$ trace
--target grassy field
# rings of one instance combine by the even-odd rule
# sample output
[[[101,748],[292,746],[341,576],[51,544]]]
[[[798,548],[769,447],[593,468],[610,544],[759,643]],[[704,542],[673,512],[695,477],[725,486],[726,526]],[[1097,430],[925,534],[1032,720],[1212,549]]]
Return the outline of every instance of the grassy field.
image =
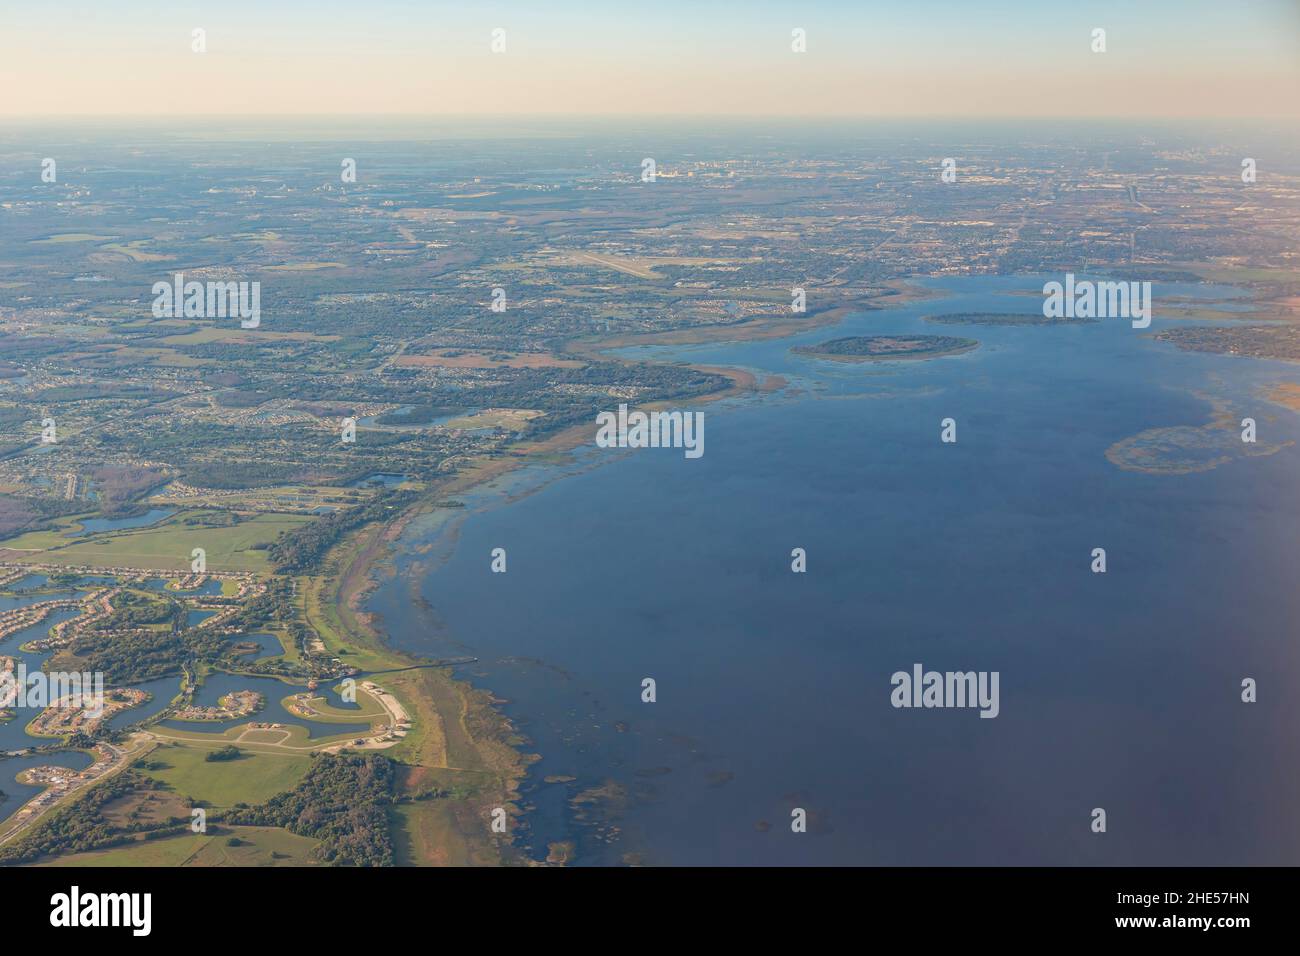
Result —
[[[347,267],[344,263],[336,262],[298,262],[294,263],[287,263],[264,266],[265,271],[281,271],[292,272],[315,271],[326,269],[346,269]]]
[[[302,724],[294,723],[277,728],[250,729],[248,724],[240,724],[220,732],[180,730],[169,726],[154,726],[149,730],[153,736],[166,743],[177,743],[203,750],[212,750],[232,743],[246,753],[278,755],[306,755],[315,750],[330,744],[351,742],[357,735],[340,733],[311,737],[307,727]],[[255,715],[249,722],[256,722]]]
[[[423,801],[418,803],[402,804],[395,808],[394,816],[396,824],[394,836],[395,863],[400,866],[424,865],[447,866],[465,866],[480,862],[487,863],[492,861],[477,859],[472,845],[467,842],[449,805],[444,801]]]
[[[187,834],[102,850],[65,856],[41,865],[84,867],[108,866],[113,867],[145,866],[152,867],[187,866],[299,866],[320,865],[312,852],[318,841],[279,828],[238,826],[234,827],[215,827],[209,834]],[[231,836],[240,841],[239,846],[229,846]]]
[[[332,578],[325,576],[312,576],[299,579],[296,602],[303,614],[304,620],[314,627],[330,651],[341,655],[346,662],[363,670],[372,670],[398,666],[407,661],[398,661],[378,647],[366,646],[349,638],[350,630],[340,618],[338,605],[333,601],[335,584]]]
[[[169,345],[185,345],[204,344],[216,342],[229,342],[242,343],[260,340],[302,341],[329,342],[336,341],[341,337],[337,335],[319,335],[308,332],[278,332],[259,329],[255,332],[245,330],[237,325],[209,325],[192,332],[165,336],[160,341]]]
[[[114,356],[126,359],[143,358],[158,366],[191,368],[211,364],[214,360],[190,356],[172,349],[121,348],[115,351]]]
[[[213,749],[179,745],[158,747],[148,757],[145,763],[166,765],[158,769],[137,768],[147,775],[168,785],[178,794],[210,806],[229,807],[240,802],[252,804],[260,803],[295,786],[306,772],[312,760],[308,755],[248,753],[234,761],[205,761],[205,755]]]
[[[377,680],[404,706],[414,725],[404,739],[382,752],[401,764],[399,793],[425,797],[436,788],[442,795],[394,806],[392,837],[400,862],[427,865],[487,864],[518,860],[510,846],[489,835],[485,823],[493,806],[514,807],[524,758],[515,748],[519,740],[487,694],[453,678],[449,668],[423,668],[382,674]],[[217,808],[260,803],[299,784],[310,766],[313,752],[324,746],[352,743],[355,733],[310,738],[302,725],[255,729],[243,724],[221,732],[189,731],[154,725],[148,734],[159,746],[135,767],[168,788],[148,799],[147,814],[165,819],[198,802]],[[0,543],[0,547],[22,544],[47,550],[23,553],[32,559],[53,562],[187,568],[191,547],[206,547],[210,569],[247,566],[248,547],[306,519],[279,514],[260,515],[229,529],[182,524],[203,511],[188,508],[152,528],[94,535],[87,542],[68,538],[76,519],[64,519],[59,530]],[[361,608],[371,566],[383,557],[395,531],[377,524],[347,538],[325,562],[331,573],[297,578],[296,601],[329,650],[365,671],[399,668],[413,661],[387,647]],[[290,835],[272,830],[248,839],[248,845],[227,846],[228,833],[186,834],[66,858],[70,865],[252,865],[306,861],[312,842],[274,849]],[[361,712],[327,709],[330,720],[387,723],[382,705],[358,687]],[[232,742],[242,754],[234,761],[206,761],[205,755]],[[113,813],[130,814],[135,804],[127,801]],[[253,551],[258,570],[264,555]]]
[[[1231,283],[1235,281],[1245,282],[1249,281],[1265,283],[1287,283],[1293,281],[1299,273],[1295,269],[1250,268],[1233,265],[1216,265],[1194,262],[1176,262],[1168,264],[1172,267],[1194,272],[1211,282]]]
[[[201,512],[183,511],[156,525],[141,529],[98,533],[81,538],[68,536],[80,528],[75,519],[63,519],[58,530],[34,532],[0,542],[0,550],[8,560],[29,560],[60,564],[141,567],[182,570],[189,569],[192,548],[201,547],[206,550],[208,567],[215,571],[265,571],[269,567],[265,550],[254,550],[255,545],[269,545],[283,532],[311,520],[308,516],[271,513],[252,516],[231,527],[208,527],[184,524],[184,520]]]
[[[101,251],[120,254],[135,262],[150,262],[167,261],[176,257],[170,255],[146,251],[143,247],[153,240],[133,240],[125,243],[108,243],[100,247]]]
[[[376,493],[370,489],[341,489],[332,487],[303,485],[286,485],[247,490],[234,494],[188,496],[183,499],[169,497],[164,490],[147,498],[150,504],[199,508],[209,507],[214,509],[284,513],[308,513],[322,506],[342,507],[366,500]]]
[[[116,240],[116,236],[101,235],[86,233],[65,233],[53,235],[42,239],[28,240],[32,244],[58,244],[80,242]]]
[[[251,730],[241,736],[241,743],[251,743],[256,744],[261,743],[272,744],[276,744],[283,740],[284,736],[282,732],[277,730]]]
[[[493,427],[513,431],[522,429],[526,423],[545,414],[539,410],[515,409],[502,409],[492,408],[447,421],[444,426],[451,428],[470,429]]]
[[[399,791],[413,795],[434,786],[452,792],[450,796],[395,806],[393,836],[398,863],[408,865],[498,864],[509,857],[510,851],[493,840],[483,824],[493,806],[511,806],[517,797],[515,790],[525,760],[515,748],[518,738],[495,710],[488,695],[452,677],[449,668],[425,668],[382,674],[379,682],[401,702],[413,724],[406,737],[383,753],[404,764]],[[344,660],[368,670],[399,667],[411,661],[387,647],[363,614],[357,613],[357,594],[366,586],[366,570],[383,551],[387,538],[384,528],[374,526],[352,535],[331,553],[339,574],[299,578],[298,595],[305,617],[333,653],[346,648]]]
[[[313,720],[324,723],[352,723],[382,721],[387,722],[388,718],[387,712],[375,697],[359,686],[356,690],[356,701],[360,709],[355,711],[333,707],[326,696],[312,697],[309,702],[314,713]],[[288,695],[281,700],[283,705],[292,712],[290,706],[294,695]]]

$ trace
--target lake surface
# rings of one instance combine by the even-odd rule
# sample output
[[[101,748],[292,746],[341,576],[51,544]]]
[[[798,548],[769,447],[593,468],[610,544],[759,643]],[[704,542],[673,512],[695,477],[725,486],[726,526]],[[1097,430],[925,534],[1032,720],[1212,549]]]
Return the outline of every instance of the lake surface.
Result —
[[[94,760],[89,753],[78,751],[62,751],[57,753],[40,754],[0,759],[0,794],[0,821],[5,820],[29,800],[42,791],[44,787],[17,783],[16,777],[22,772],[38,766],[60,766],[75,771],[85,770]]]
[[[282,697],[301,689],[270,678],[247,677],[217,673],[210,676],[197,695],[202,703],[215,703],[217,698],[230,690],[251,686],[267,694],[267,707],[256,716],[216,723],[168,722],[172,726],[191,730],[218,731],[256,719],[305,725],[313,736],[367,731],[370,724],[328,724],[303,720],[286,712],[279,702]],[[12,778],[21,771],[37,765],[58,765],[80,770],[91,764],[91,755],[77,750],[0,759],[0,791],[8,796],[0,798],[0,821],[6,819],[41,788],[17,784]],[[46,575],[33,574],[10,585],[11,593],[0,595],[0,612],[55,599],[85,599],[93,586],[115,584],[112,578],[84,575],[64,587],[51,586]],[[55,625],[76,618],[82,612],[76,607],[53,610],[46,618],[0,640],[0,655],[11,656],[25,665],[28,674],[36,673],[53,654],[49,651],[20,651],[21,644],[46,637]],[[168,706],[180,691],[179,675],[128,685],[147,692],[151,698],[141,705],[123,711],[107,719],[106,726],[118,730],[152,717]],[[0,722],[0,752],[13,751],[54,743],[54,738],[30,736],[25,729],[41,708],[16,708],[14,717]],[[271,634],[257,633],[236,638],[257,643],[262,650],[244,659],[250,661],[284,653],[279,641]],[[200,587],[177,595],[219,594],[221,582],[211,578]],[[207,610],[187,611],[187,626],[193,626],[217,612]],[[339,695],[329,688],[319,690],[337,707],[359,709],[357,705],[343,704]],[[167,579],[150,579],[145,586],[163,591]]]
[[[283,698],[306,690],[306,686],[287,683],[274,678],[213,672],[208,674],[194,696],[195,705],[215,707],[222,696],[240,690],[254,690],[263,695],[265,705],[253,715],[222,721],[163,720],[162,726],[193,732],[221,733],[230,728],[251,722],[274,723],[305,726],[312,738],[342,734],[358,734],[369,732],[369,723],[346,724],[316,721],[296,716],[285,709],[282,703]],[[321,685],[315,693],[326,698],[333,706],[340,706],[340,696],[331,686]]]
[[[0,655],[15,658],[15,666],[22,662],[28,674],[39,671],[44,661],[52,655],[50,651],[36,652],[20,650],[20,646],[26,642],[46,637],[51,629],[58,624],[76,617],[81,613],[77,607],[53,610],[43,621],[20,630],[0,640]],[[49,744],[52,739],[27,735],[26,727],[40,712],[40,708],[26,707],[13,707],[14,716],[8,720],[0,721],[0,751],[20,750],[35,745]],[[32,598],[27,604],[50,598],[49,594]],[[8,790],[4,780],[0,778],[0,790]],[[0,820],[6,814],[0,811]]]
[[[21,644],[47,637],[54,626],[80,616],[81,610],[75,607],[55,609],[44,620],[20,630],[0,640],[0,655],[9,656],[24,664],[29,675],[41,670],[43,664],[53,655],[51,651],[22,651]],[[108,727],[118,729],[153,716],[167,706],[179,691],[179,676],[174,676],[131,685],[150,694],[152,698],[140,706],[127,709],[105,721]],[[41,707],[15,708],[15,716],[6,721],[0,721],[0,751],[22,750],[28,747],[52,744],[55,739],[29,735],[25,727],[41,712]],[[86,585],[106,580],[84,576],[75,581],[76,589],[71,588],[29,593],[18,597],[0,597],[0,610],[25,606],[52,599],[83,599],[91,592],[84,589]],[[0,804],[0,819],[4,819],[22,804]],[[4,779],[0,780],[0,790],[8,791]],[[24,579],[20,584],[31,587],[30,579]],[[5,764],[0,767],[0,778],[3,774]]]
[[[1300,378],[1294,365],[1185,352],[1156,341],[1162,297],[1183,296],[1232,307],[1236,289],[1156,283],[1153,327],[1134,331],[1127,320],[1043,327],[934,325],[924,314],[1040,311],[1043,277],[948,279],[929,284],[945,298],[850,317],[839,325],[776,341],[651,350],[656,358],[741,366],[788,379],[783,393],[705,405],[705,455],[692,461],[675,449],[581,449],[567,465],[530,467],[460,499],[468,506],[409,526],[392,577],[371,598],[396,646],[430,656],[471,653],[482,660],[459,673],[509,700],[504,708],[543,759],[529,771],[526,841],[541,856],[549,840],[576,840],[577,863],[900,864],[1295,864],[1300,858],[1300,747],[1288,706],[1300,689],[1297,472],[1300,417],[1259,397],[1262,386]],[[1267,454],[1246,455],[1235,428],[1196,431],[1223,462],[1207,470],[1175,475],[1123,469],[1106,458],[1109,447],[1150,428],[1202,429],[1216,412],[1256,418]],[[998,671],[1000,716],[982,720],[974,709],[894,709],[890,675],[918,663],[939,671]],[[862,334],[962,335],[982,343],[974,352],[922,362],[844,364],[791,353],[791,347]],[[1259,680],[1259,703],[1241,703],[1241,680]],[[490,573],[490,551],[507,548],[508,573]],[[807,549],[807,573],[791,573],[791,549]],[[1108,572],[1090,573],[1093,548],[1107,549]],[[955,418],[958,442],[940,442],[940,421]],[[808,811],[808,833],[791,833],[793,809]],[[1108,832],[1089,831],[1095,807],[1107,810]],[[657,702],[640,700],[645,677],[657,681]],[[596,788],[603,798],[575,807],[570,798]],[[413,591],[432,604],[432,615],[413,604]]]
[[[31,577],[25,578],[15,584],[15,590],[30,589],[25,594],[0,594],[0,612],[14,610],[51,600],[81,600],[91,592],[79,588],[83,582],[77,582],[78,587],[47,586],[48,579],[42,576],[37,582]]]
[[[218,578],[209,578],[196,588],[180,589],[168,588],[168,584],[171,579],[163,578],[155,578],[147,580],[144,586],[149,589],[181,597],[204,596],[221,596],[223,589],[223,581]]]
[[[231,642],[256,644],[260,650],[242,657],[243,661],[251,662],[258,661],[268,657],[284,655],[284,648],[280,641],[272,634],[260,632],[259,633],[243,634],[231,638]]]
[[[167,707],[180,691],[180,676],[173,675],[131,685],[135,689],[143,690],[150,695],[150,699],[141,705],[129,708],[109,718],[105,724],[111,729],[121,729],[154,716]]]
[[[175,509],[165,509],[155,508],[136,516],[112,519],[106,518],[85,519],[79,522],[81,530],[69,533],[67,537],[75,537],[87,535],[103,531],[111,531],[146,527],[154,524],[175,513]]]
[[[0,821],[5,820],[44,788],[17,783],[15,777],[21,772],[36,766],[61,766],[76,770],[86,769],[92,762],[91,755],[80,750],[0,758]],[[30,652],[19,650],[20,644],[46,636],[51,628],[57,624],[75,617],[81,612],[76,608],[54,610],[41,622],[18,631],[0,640],[0,655],[13,657],[27,668],[28,674],[37,671],[50,652]],[[14,708],[14,717],[0,722],[0,752],[26,749],[31,746],[52,743],[51,739],[27,735],[26,726],[40,711],[36,708]],[[40,601],[61,598],[82,598],[89,592],[70,589],[26,595],[18,598],[0,598],[0,610],[26,606]],[[45,584],[45,578],[38,582],[28,578],[16,583],[26,587],[35,587]]]

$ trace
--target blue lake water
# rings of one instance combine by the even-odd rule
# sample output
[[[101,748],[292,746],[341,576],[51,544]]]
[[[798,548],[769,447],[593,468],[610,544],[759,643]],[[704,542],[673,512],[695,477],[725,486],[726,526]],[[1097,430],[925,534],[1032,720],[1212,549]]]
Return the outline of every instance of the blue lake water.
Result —
[[[406,424],[399,422],[389,422],[385,425],[378,425],[377,421],[382,415],[369,416],[358,419],[358,424],[362,426],[382,427],[418,430],[442,425],[460,418],[482,410],[477,407],[467,407],[456,409],[441,415],[431,417],[427,420],[414,424]],[[403,417],[408,416],[415,410],[416,406],[401,406],[385,414],[392,416]]]
[[[6,586],[6,590],[19,590],[29,588],[37,588],[45,586],[49,581],[48,575],[37,573],[32,573]]]
[[[231,638],[232,642],[247,643],[255,643],[259,649],[256,653],[248,655],[243,658],[248,661],[257,661],[267,657],[283,655],[284,651],[282,644],[274,635],[266,633],[255,633],[251,634],[244,634]]]
[[[164,720],[163,726],[190,731],[217,733],[251,721],[300,725],[308,728],[311,738],[368,731],[369,723],[339,724],[305,720],[288,712],[281,703],[284,697],[305,690],[305,686],[291,685],[275,678],[216,673],[209,674],[195,695],[195,703],[201,706],[215,706],[220,697],[238,690],[251,689],[263,694],[265,706],[254,715],[225,721],[196,721]],[[339,695],[331,688],[322,685],[316,693],[327,697],[332,704],[339,706]]]
[[[30,798],[40,792],[41,788],[18,784],[13,778],[20,772],[35,766],[45,765],[64,766],[78,771],[90,765],[92,759],[89,753],[78,751],[63,751],[58,753],[30,755],[0,759],[0,789],[5,795],[0,801],[0,820],[5,820]],[[25,665],[29,673],[39,670],[43,661],[49,656],[48,652],[35,653],[19,650],[20,644],[45,636],[53,626],[78,615],[78,608],[54,610],[44,621],[10,635],[0,642],[0,654],[14,657]],[[50,739],[29,736],[24,728],[39,712],[39,708],[14,708],[14,718],[0,722],[0,752],[22,750],[31,746],[51,743]],[[52,594],[33,595],[25,604],[50,599]],[[84,592],[69,592],[69,596],[84,596]]]
[[[155,508],[137,516],[113,519],[105,518],[86,519],[80,522],[81,529],[67,536],[74,537],[91,534],[102,531],[110,531],[145,527],[154,524],[175,513],[173,509],[163,509]]]
[[[142,690],[150,694],[150,699],[140,706],[127,709],[108,719],[106,725],[113,729],[120,729],[145,720],[157,714],[170,704],[180,691],[180,679],[177,675],[131,685],[133,688]]]
[[[1300,379],[1295,365],[1187,352],[1157,341],[1162,297],[1183,296],[1230,304],[1238,291],[1192,284],[1155,284],[1156,319],[1144,333],[1123,320],[1044,327],[934,325],[921,317],[950,311],[1038,312],[1043,277],[948,279],[930,284],[946,297],[859,316],[788,339],[652,350],[655,358],[742,366],[788,379],[785,392],[706,405],[705,455],[688,461],[679,449],[583,450],[568,465],[530,467],[462,498],[468,507],[445,523],[413,522],[399,548],[398,571],[371,598],[396,646],[430,656],[473,654],[482,660],[460,674],[508,700],[504,708],[543,759],[529,771],[526,842],[541,856],[548,840],[575,839],[578,863],[909,864],[1293,864],[1300,860],[1300,736],[1293,732],[1289,703],[1300,693],[1300,590],[1294,586],[1300,532],[1300,416],[1260,398],[1262,386]],[[1206,426],[1218,408],[1235,421],[1251,415],[1274,454],[1247,457],[1234,429],[1205,432],[1223,463],[1186,475],[1124,470],[1107,459],[1108,447],[1149,428]],[[981,720],[974,710],[892,708],[890,675],[920,662],[928,669],[1000,672],[1000,716]],[[978,351],[921,362],[838,364],[789,351],[846,334],[948,334],[980,340]],[[616,796],[578,811],[568,799],[598,785]],[[1092,548],[1107,548],[1108,573],[1090,573]],[[490,551],[507,548],[508,573],[490,573]],[[1244,677],[1259,680],[1259,703],[1240,702]],[[807,549],[808,573],[791,573],[791,548]],[[1090,832],[1092,808],[1107,809],[1108,833]],[[794,807],[809,812],[808,833],[790,832]],[[940,442],[941,419],[957,420],[958,442]],[[657,703],[641,703],[642,678],[657,681]]]
[[[196,588],[180,590],[167,588],[168,579],[155,578],[147,581],[145,585],[148,589],[179,596],[207,596],[220,595],[222,591],[222,580],[215,578],[209,578]]]
[[[0,800],[0,820],[5,820],[44,788],[20,784],[15,779],[19,773],[37,766],[61,766],[76,771],[83,770],[91,764],[92,758],[89,753],[78,751],[61,751],[63,752],[0,759],[0,790],[4,795]]]
[[[23,651],[19,649],[23,643],[45,637],[56,624],[75,618],[81,612],[76,608],[54,610],[45,620],[22,630],[0,641],[0,655],[11,656],[24,663],[29,674],[37,672],[51,655],[49,651],[37,652]],[[161,711],[179,691],[179,677],[168,677],[130,686],[145,690],[152,698],[141,706],[128,709],[108,719],[107,726],[116,729],[141,721]],[[18,750],[51,742],[51,738],[33,737],[26,733],[26,726],[40,712],[40,708],[17,708],[13,718],[0,723],[0,751]],[[49,594],[35,597],[27,603],[50,598]],[[84,596],[85,591],[76,595]]]
[[[20,650],[21,644],[47,636],[50,629],[58,624],[76,617],[80,612],[76,607],[54,610],[42,621],[12,634],[0,641],[0,655],[13,657],[24,665],[29,674],[40,670],[44,660],[50,656],[50,652],[33,652]],[[28,736],[25,729],[29,722],[39,714],[40,708],[13,708],[15,717],[0,723],[0,751],[20,750],[35,745],[49,743],[51,739]],[[8,790],[0,781],[0,789]]]
[[[50,652],[31,652],[18,649],[23,643],[45,637],[55,625],[78,616],[79,608],[67,608],[54,611],[43,620],[0,640],[0,655],[13,656],[25,665],[29,674],[38,671],[50,656]],[[107,726],[117,729],[148,719],[166,707],[179,691],[179,677],[173,676],[131,685],[150,694],[150,700],[138,707],[128,709],[108,719]],[[76,580],[76,588],[49,590],[18,595],[0,595],[0,611],[23,607],[43,601],[55,599],[82,599],[88,595],[87,585],[113,583],[109,578],[85,576]],[[26,733],[25,727],[39,712],[39,708],[21,708],[11,720],[0,722],[0,751],[20,750],[31,746],[50,743],[50,738],[32,737]],[[260,653],[247,657],[249,661],[283,653],[283,648],[273,635],[260,633],[239,638],[256,642],[262,649]],[[276,681],[277,695],[275,709],[279,716],[272,719],[303,723],[279,708],[278,698],[297,689]],[[43,576],[30,576],[13,585],[28,588],[45,586],[49,581]],[[187,623],[191,626],[215,613],[211,611],[192,611],[187,613]],[[20,803],[0,805],[0,820],[10,814]],[[208,585],[221,583],[214,580],[186,594],[214,593]],[[351,732],[355,729],[366,729],[367,725],[348,725],[328,733]],[[158,590],[165,583],[160,580],[151,580],[147,585]],[[240,721],[219,724],[224,729]],[[0,790],[9,790],[0,781]],[[237,681],[248,680],[244,678],[230,678]],[[217,680],[230,675],[218,675]],[[218,725],[191,725],[209,727]]]
[[[23,594],[0,594],[0,612],[18,609],[42,602],[54,600],[70,600],[83,598],[91,592],[84,590],[79,590],[72,586],[65,588],[57,587],[39,591],[33,590]],[[32,588],[45,587],[43,582],[41,585],[29,584],[23,586]]]

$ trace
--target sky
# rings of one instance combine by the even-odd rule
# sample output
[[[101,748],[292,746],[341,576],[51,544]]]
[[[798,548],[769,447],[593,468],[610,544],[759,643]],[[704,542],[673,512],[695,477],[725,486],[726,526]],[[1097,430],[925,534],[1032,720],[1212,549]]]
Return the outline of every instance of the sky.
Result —
[[[0,118],[55,119],[85,116],[342,115],[577,116],[914,117],[1300,118],[1300,0],[1075,0],[905,0],[898,2],[667,0],[637,3],[612,0],[441,3],[434,0],[91,0],[0,0]],[[1092,52],[1094,28],[1105,29],[1106,53]],[[794,29],[806,31],[806,53],[791,50]],[[206,53],[192,51],[194,29],[205,30]],[[491,50],[495,29],[504,30],[504,53]]]

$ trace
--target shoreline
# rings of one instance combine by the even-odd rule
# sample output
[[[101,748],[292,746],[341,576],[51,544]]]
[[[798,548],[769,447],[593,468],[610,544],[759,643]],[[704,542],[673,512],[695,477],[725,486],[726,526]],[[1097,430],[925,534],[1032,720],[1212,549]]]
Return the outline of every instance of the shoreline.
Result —
[[[380,662],[407,663],[417,659],[391,645],[391,635],[378,614],[364,607],[381,583],[381,575],[393,575],[394,548],[413,520],[433,512],[443,499],[478,488],[515,471],[566,455],[593,440],[599,425],[595,421],[570,426],[544,438],[510,447],[495,456],[472,459],[453,475],[432,479],[419,499],[389,521],[363,527],[333,547],[343,555],[331,601],[353,644],[362,638],[369,656]],[[904,281],[892,284],[895,294],[834,306],[806,316],[758,318],[734,326],[591,338],[566,342],[562,349],[590,360],[629,364],[657,364],[652,360],[634,360],[606,354],[611,350],[647,345],[678,345],[753,341],[788,337],[816,328],[835,325],[852,313],[885,310],[875,302],[882,297],[890,307],[942,295]],[[526,752],[527,742],[501,708],[503,702],[490,691],[455,676],[449,667],[412,672],[438,676],[451,688],[473,702],[477,718],[491,724],[490,742],[508,747],[512,757],[502,769],[502,791],[514,820],[524,813],[517,805],[521,788],[539,755]],[[638,407],[657,409],[672,405],[701,405],[738,397],[777,393],[789,385],[780,375],[760,376],[743,367],[687,364],[692,369],[725,377],[729,384],[713,392],[678,399],[660,399]],[[499,859],[524,865],[564,865],[570,854],[557,852],[554,846],[532,848],[535,852],[548,851],[545,860],[532,859],[512,839],[507,850],[498,847]],[[461,828],[461,841],[484,849],[490,844],[476,820],[474,828]],[[399,680],[394,693],[414,694],[418,690]],[[411,698],[408,709],[418,715],[422,701]],[[424,767],[407,766],[408,777]]]
[[[921,353],[907,353],[874,355],[866,354],[835,354],[816,351],[812,348],[794,347],[790,351],[803,357],[842,363],[859,364],[863,363],[908,362],[917,362],[970,353],[980,348],[980,343],[974,342],[970,344]]]
[[[804,313],[757,316],[735,324],[698,326],[654,332],[628,333],[572,339],[566,345],[567,350],[582,357],[606,361],[622,359],[605,354],[612,350],[648,346],[676,346],[759,341],[789,337],[808,331],[838,324],[849,315],[860,312],[885,311],[915,302],[947,297],[943,291],[928,289],[912,280],[891,280],[881,285],[887,294],[856,296],[849,301]]]

